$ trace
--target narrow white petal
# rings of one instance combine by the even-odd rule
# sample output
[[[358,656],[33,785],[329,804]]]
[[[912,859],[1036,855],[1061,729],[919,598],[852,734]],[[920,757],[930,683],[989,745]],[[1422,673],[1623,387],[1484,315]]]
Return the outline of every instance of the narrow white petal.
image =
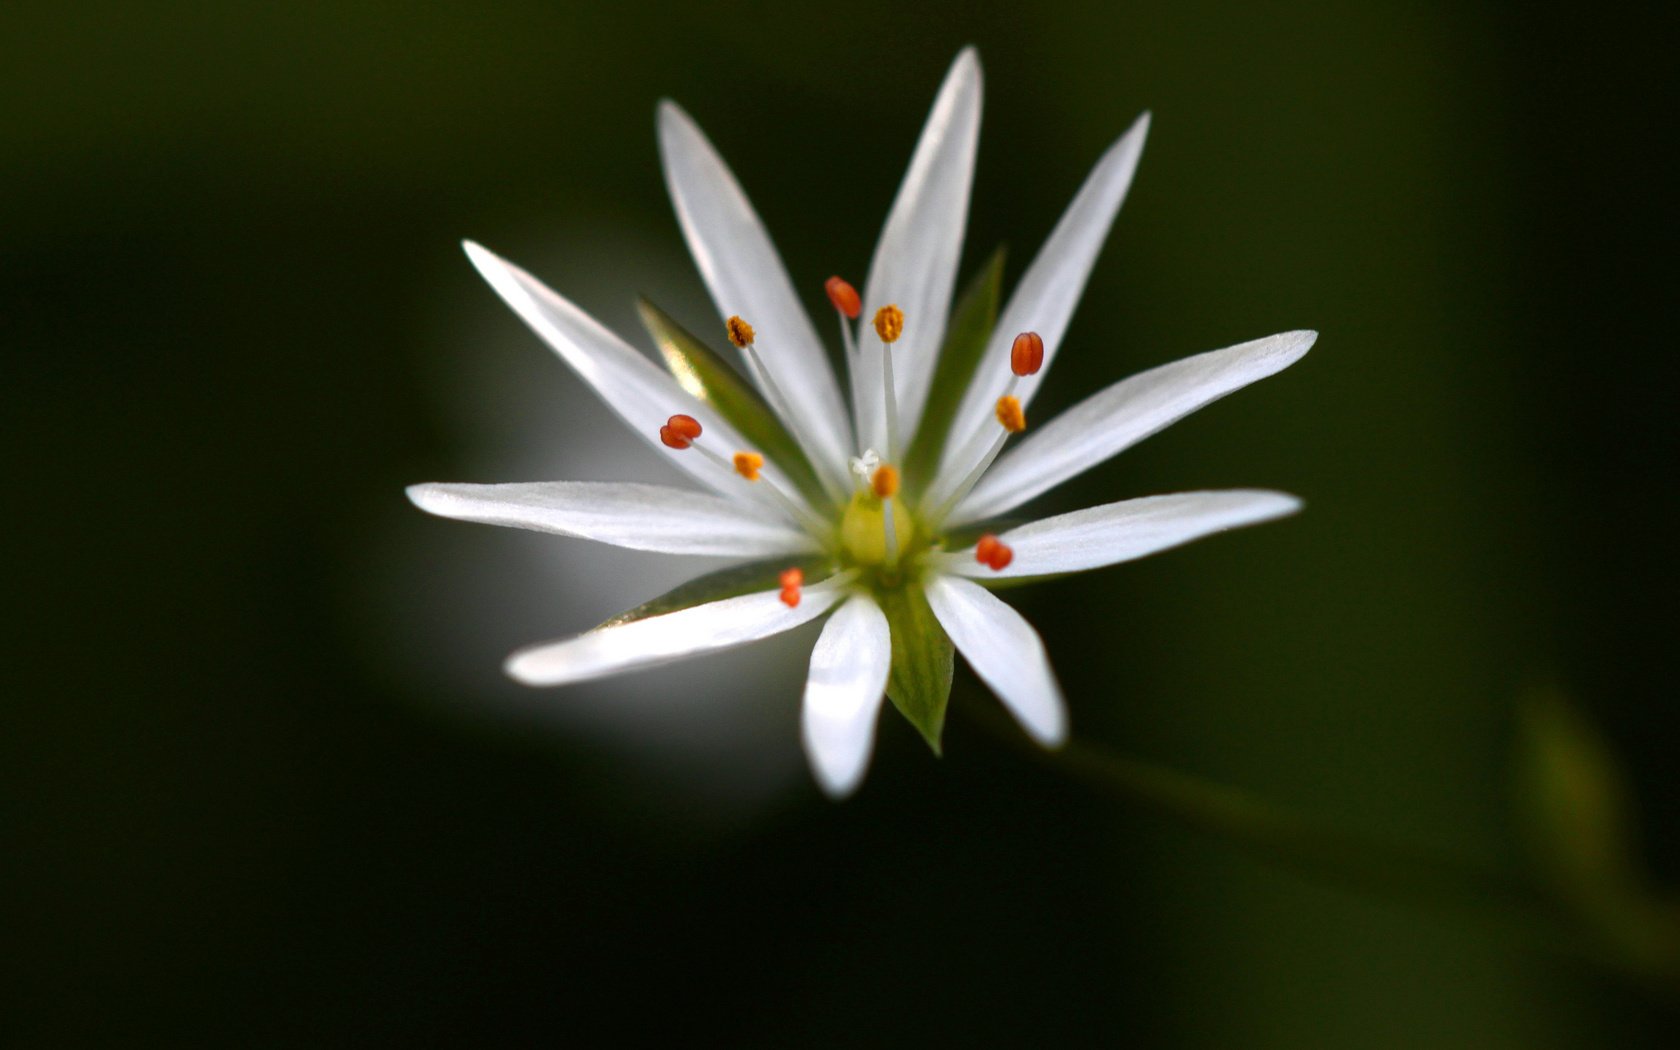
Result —
[[[994,405],[1010,378],[1010,349],[1015,336],[1024,331],[1036,331],[1044,341],[1044,363],[1038,374],[1021,378],[1013,394],[1026,406],[1048,373],[1098,253],[1130,185],[1147,135],[1150,118],[1146,112],[1099,160],[1021,280],[1002,313],[970,387],[955,417],[945,455],[945,467],[978,429],[990,425]]]
[[[770,237],[735,178],[694,121],[676,104],[665,100],[658,109],[658,137],[667,186],[686,241],[721,316],[740,315],[757,330],[757,348],[774,382],[791,403],[789,409],[800,418],[787,421],[818,468],[846,487],[845,462],[852,450],[851,431],[837,384],[822,343],[805,312]]]
[[[870,597],[857,594],[842,606],[826,624],[812,654],[802,713],[803,742],[811,765],[824,790],[835,798],[850,794],[861,780],[871,755],[877,719],[887,682],[891,659],[889,625],[882,611]]]
[[[904,332],[892,348],[900,433],[907,445],[922,412],[946,326],[966,222],[982,106],[981,70],[976,50],[967,47],[957,56],[937,96],[875,250],[863,298],[864,350],[851,375],[860,446],[886,448],[879,344],[866,324],[879,307],[896,303],[905,313]]]
[[[1006,512],[1107,459],[1212,402],[1248,384],[1274,374],[1301,358],[1314,343],[1317,332],[1296,330],[1173,362],[1122,380],[1088,398],[1028,434],[1018,445],[1006,452],[950,516],[953,523],[972,521]]]
[[[1042,519],[1005,532],[998,538],[1013,550],[1013,559],[1003,571],[995,571],[976,562],[972,549],[945,555],[944,570],[982,579],[1083,571],[1147,556],[1228,529],[1259,523],[1297,512],[1302,505],[1295,496],[1258,489],[1180,493],[1127,500]]]
[[[960,653],[1031,735],[1045,746],[1057,747],[1066,737],[1066,711],[1041,639],[1033,627],[1011,607],[976,583],[953,576],[935,575],[926,590],[932,610]]]
[[[815,546],[810,537],[768,510],[757,505],[675,488],[644,483],[545,482],[498,484],[433,483],[411,486],[406,493],[419,508],[442,517],[521,528],[587,539],[633,549],[678,554],[742,557],[763,557],[808,551]]]
[[[761,592],[699,605],[675,612],[596,629],[567,640],[535,646],[513,653],[504,666],[511,677],[527,685],[559,685],[589,680],[629,670],[650,667],[694,655],[749,643],[799,626],[825,613],[844,593],[838,585],[822,584],[805,588],[799,606],[790,609],[775,591]]]
[[[673,452],[657,442],[658,429],[672,414],[688,414],[700,422],[709,441],[726,455],[749,447],[738,433],[710,408],[687,393],[667,373],[570,302],[557,294],[526,272],[469,240],[463,245],[469,259],[506,303],[617,413],[638,436],[657,448],[679,467],[705,484],[731,495],[768,499],[743,488],[744,480],[692,452]],[[780,483],[784,492],[798,494],[772,465],[765,466],[765,475]]]

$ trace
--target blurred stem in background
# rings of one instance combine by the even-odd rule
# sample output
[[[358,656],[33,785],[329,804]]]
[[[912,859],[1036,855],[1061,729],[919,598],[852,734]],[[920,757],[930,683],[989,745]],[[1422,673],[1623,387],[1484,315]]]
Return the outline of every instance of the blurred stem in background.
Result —
[[[1262,859],[1306,876],[1403,903],[1467,915],[1505,934],[1551,950],[1579,955],[1665,998],[1680,1000],[1680,901],[1654,888],[1639,857],[1631,795],[1615,758],[1593,726],[1557,691],[1537,691],[1522,702],[1514,759],[1514,803],[1532,859],[1531,871],[1509,871],[1427,850],[1378,840],[1305,817],[1241,791],[1074,739],[1054,752],[1034,746],[992,704],[966,704],[976,724],[1042,763],[1094,789],[1225,840]]]

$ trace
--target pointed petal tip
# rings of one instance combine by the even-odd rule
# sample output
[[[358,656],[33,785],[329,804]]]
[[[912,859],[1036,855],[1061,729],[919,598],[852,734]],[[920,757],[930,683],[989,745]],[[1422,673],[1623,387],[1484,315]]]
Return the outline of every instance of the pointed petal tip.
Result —
[[[1028,733],[1038,744],[1047,750],[1060,750],[1068,741],[1068,729],[1065,714],[1053,724],[1045,727],[1025,726]]]
[[[535,658],[539,650],[535,649],[522,649],[510,654],[503,663],[503,671],[510,678],[523,685],[537,687],[552,684],[541,673]]]
[[[422,510],[431,513],[435,513],[435,498],[439,491],[440,486],[436,483],[420,483],[407,486],[404,491],[407,497],[413,505]]]
[[[812,768],[813,775],[824,795],[834,802],[843,801],[851,796],[861,784],[864,770],[860,767],[854,770],[832,769],[813,763]]]
[[[959,74],[966,78],[978,78],[981,73],[981,68],[978,50],[976,45],[970,44],[961,49],[953,60],[948,76],[955,76]]]
[[[471,239],[463,239],[462,247],[469,260],[482,276],[495,285],[499,275],[505,275],[509,268],[509,264],[494,253]]]
[[[660,99],[656,105],[656,129],[661,145],[665,144],[670,136],[682,133],[695,134],[698,130],[695,121],[679,103],[668,97]]]

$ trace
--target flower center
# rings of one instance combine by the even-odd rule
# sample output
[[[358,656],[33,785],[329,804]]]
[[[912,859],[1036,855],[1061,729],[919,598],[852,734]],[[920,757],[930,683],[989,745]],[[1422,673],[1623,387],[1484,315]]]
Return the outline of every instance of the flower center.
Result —
[[[916,524],[904,502],[896,494],[883,499],[871,491],[860,491],[853,496],[843,512],[840,529],[840,541],[844,556],[853,564],[874,568],[888,566],[889,560],[898,565],[914,552],[912,546],[916,537]],[[892,517],[893,550],[889,551],[886,517],[890,506]]]

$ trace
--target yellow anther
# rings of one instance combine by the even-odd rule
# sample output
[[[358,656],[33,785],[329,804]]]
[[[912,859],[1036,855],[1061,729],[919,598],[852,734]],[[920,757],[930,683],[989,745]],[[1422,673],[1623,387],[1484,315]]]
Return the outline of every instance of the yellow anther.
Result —
[[[996,402],[996,415],[999,422],[1005,430],[1012,434],[1023,432],[1026,428],[1026,420],[1022,406],[1017,398],[1006,394]]]
[[[890,464],[883,464],[876,469],[871,478],[871,488],[876,497],[883,500],[890,499],[898,493],[900,478],[898,470]]]
[[[895,342],[902,333],[904,321],[903,311],[896,305],[882,306],[876,313],[873,324],[880,339],[889,344]]]
[[[749,481],[757,481],[764,462],[763,456],[757,453],[749,451],[741,451],[734,454],[733,463],[736,471],[744,478]]]
[[[753,327],[739,316],[733,315],[728,318],[726,325],[728,337],[735,346],[743,349],[754,343],[755,333]]]

